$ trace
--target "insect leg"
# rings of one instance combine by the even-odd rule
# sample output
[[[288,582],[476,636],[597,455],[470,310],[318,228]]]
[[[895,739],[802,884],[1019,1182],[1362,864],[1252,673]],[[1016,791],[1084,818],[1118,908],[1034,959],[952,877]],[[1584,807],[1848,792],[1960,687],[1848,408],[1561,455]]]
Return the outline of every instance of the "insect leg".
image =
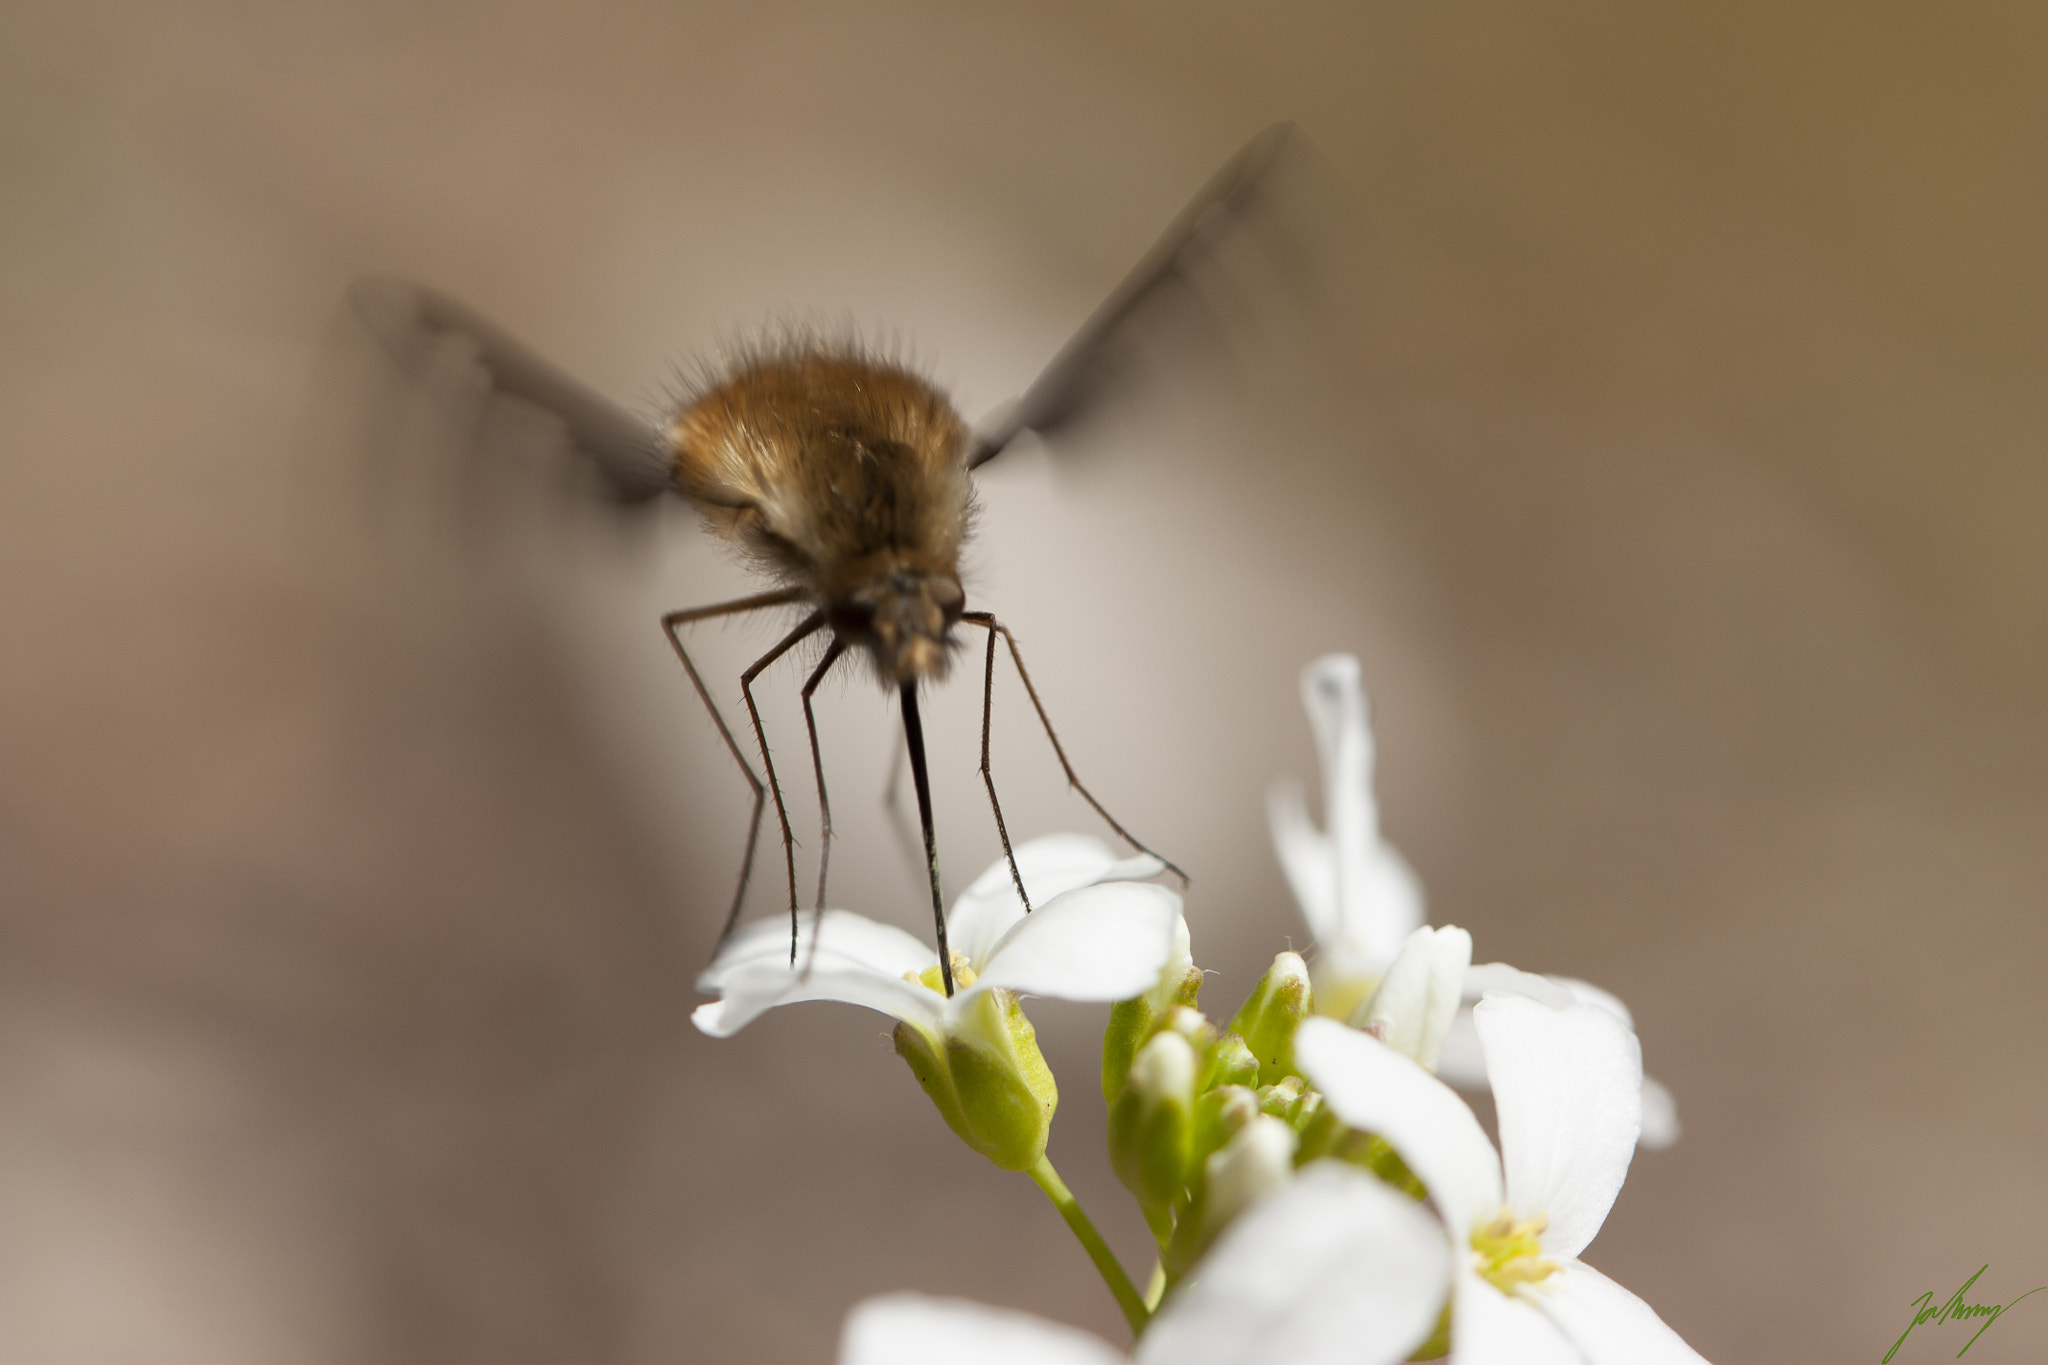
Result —
[[[916,698],[916,682],[910,681],[901,685],[901,704],[907,749],[917,797],[934,912],[937,950],[945,994],[950,999],[954,993],[954,984],[941,891],[928,775],[922,729]]]
[[[1002,845],[1016,890],[1027,914],[1032,908],[1015,859],[993,780],[990,759],[993,683],[996,654],[996,635],[999,628],[992,613],[969,612],[961,614],[961,620],[989,629],[984,682],[984,710],[982,728],[980,773],[987,789]]]
[[[695,689],[710,714],[726,746],[752,789],[753,804],[745,856],[733,902],[718,938],[718,948],[722,948],[736,926],[751,874],[766,790],[751,767],[682,643],[679,627],[699,621],[779,606],[802,600],[798,590],[782,590],[709,606],[668,613],[662,619],[663,629]]]
[[[843,637],[835,635],[818,665],[801,690],[801,696],[820,804],[822,831],[819,875],[815,911],[821,916],[825,905],[826,883],[830,844],[832,839],[832,825],[812,705],[813,694],[831,668],[841,656],[846,647]]]
[[[751,688],[756,677],[791,648],[824,625],[825,613],[820,610],[811,613],[741,675],[741,690],[761,752],[769,791],[774,800],[785,850],[791,925],[790,963],[795,967],[799,936],[798,909],[794,863],[794,839],[758,709]]]
[[[1066,755],[1021,657],[1021,652],[1010,629],[991,618],[988,625],[993,633],[1000,633],[1006,642],[1015,666],[1070,785],[1120,837],[1137,850],[1157,858],[1186,886],[1189,881],[1187,874],[1175,864],[1139,841],[1114,819],[1080,781]]]

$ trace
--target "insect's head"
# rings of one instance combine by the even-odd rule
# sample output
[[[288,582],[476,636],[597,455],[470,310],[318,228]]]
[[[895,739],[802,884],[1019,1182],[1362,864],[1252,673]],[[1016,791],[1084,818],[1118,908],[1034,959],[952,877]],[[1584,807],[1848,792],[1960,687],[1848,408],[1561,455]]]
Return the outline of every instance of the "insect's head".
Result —
[[[890,683],[943,678],[949,662],[950,632],[964,610],[966,597],[956,574],[949,569],[900,563],[878,566],[878,571],[861,579],[852,590],[830,601],[829,622],[839,636],[870,651],[879,677]]]

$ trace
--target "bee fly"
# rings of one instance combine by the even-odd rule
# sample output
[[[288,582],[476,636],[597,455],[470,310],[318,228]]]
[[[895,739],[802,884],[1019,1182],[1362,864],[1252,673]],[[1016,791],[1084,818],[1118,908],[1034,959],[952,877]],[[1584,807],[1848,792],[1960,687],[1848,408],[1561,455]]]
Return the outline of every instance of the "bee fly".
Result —
[[[1145,305],[1187,278],[1207,245],[1245,214],[1291,136],[1285,123],[1257,136],[1215,175],[1012,409],[987,434],[977,436],[940,391],[908,370],[845,345],[802,337],[746,352],[657,430],[554,369],[501,329],[445,295],[391,279],[360,280],[349,292],[354,308],[404,368],[416,367],[423,348],[452,333],[463,341],[495,391],[551,411],[624,502],[640,502],[667,489],[681,493],[777,587],[741,599],[670,613],[661,620],[667,639],[754,793],[739,886],[719,938],[721,948],[736,926],[754,863],[765,800],[773,799],[784,847],[795,962],[798,933],[794,838],[752,686],[760,673],[804,640],[829,631],[829,643],[800,690],[823,823],[817,904],[822,910],[832,828],[811,697],[848,653],[862,654],[880,683],[898,694],[921,827],[944,988],[953,994],[918,689],[945,678],[957,626],[987,631],[980,766],[1016,891],[1029,911],[988,762],[997,636],[1001,636],[1070,784],[1125,842],[1149,853],[1081,784],[1057,737],[1009,629],[989,611],[969,611],[958,565],[975,513],[972,472],[1027,431],[1049,436],[1075,418],[1100,394]],[[740,675],[741,690],[767,779],[757,776],[684,646],[681,629],[696,622],[793,605],[810,608],[797,625]]]

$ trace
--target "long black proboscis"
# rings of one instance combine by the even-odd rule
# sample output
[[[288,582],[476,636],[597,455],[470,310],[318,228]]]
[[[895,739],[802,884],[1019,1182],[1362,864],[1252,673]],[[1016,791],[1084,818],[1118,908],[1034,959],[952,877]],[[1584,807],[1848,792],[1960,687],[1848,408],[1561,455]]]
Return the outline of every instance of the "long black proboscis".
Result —
[[[917,798],[932,899],[938,955],[945,994],[949,998],[955,993],[940,883],[928,772],[915,681],[901,684],[901,699],[907,749]]]

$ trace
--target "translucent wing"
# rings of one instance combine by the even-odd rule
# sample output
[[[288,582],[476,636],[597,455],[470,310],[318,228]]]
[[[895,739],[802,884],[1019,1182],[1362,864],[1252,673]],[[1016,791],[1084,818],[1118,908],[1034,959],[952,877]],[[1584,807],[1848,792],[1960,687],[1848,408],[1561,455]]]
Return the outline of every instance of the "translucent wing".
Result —
[[[518,399],[553,415],[564,424],[570,443],[598,469],[610,491],[622,502],[635,503],[650,499],[669,486],[669,471],[656,428],[546,362],[512,335],[458,301],[419,285],[386,276],[357,280],[348,290],[348,300],[356,315],[408,378],[419,377],[453,338],[470,350],[492,393]]]
[[[1082,415],[1101,398],[1122,371],[1129,352],[1152,328],[1147,325],[1172,296],[1198,286],[1205,266],[1225,240],[1241,236],[1268,196],[1277,170],[1302,141],[1292,123],[1280,123],[1265,130],[1229,159],[1167,228],[1155,244],[1061,350],[1024,395],[975,446],[967,466],[973,469],[993,458],[1025,431],[1050,436]]]

